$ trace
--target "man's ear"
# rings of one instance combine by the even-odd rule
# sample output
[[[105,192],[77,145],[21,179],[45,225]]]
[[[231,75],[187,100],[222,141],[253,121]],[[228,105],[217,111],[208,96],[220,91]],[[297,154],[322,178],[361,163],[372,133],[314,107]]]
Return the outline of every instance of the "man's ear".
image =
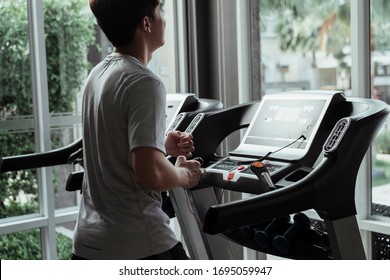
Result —
[[[146,32],[150,33],[151,31],[151,25],[149,17],[148,18],[147,16],[143,18],[142,23],[142,29]]]

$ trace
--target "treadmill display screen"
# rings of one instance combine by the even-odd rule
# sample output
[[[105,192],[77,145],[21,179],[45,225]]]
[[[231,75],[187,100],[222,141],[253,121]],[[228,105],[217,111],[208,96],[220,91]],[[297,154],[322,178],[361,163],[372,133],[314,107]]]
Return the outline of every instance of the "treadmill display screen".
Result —
[[[263,103],[262,109],[258,112],[257,117],[244,142],[246,144],[258,145],[274,147],[283,147],[293,142],[303,135],[308,140],[301,139],[290,146],[290,148],[303,149],[305,148],[319,119],[326,100],[305,100],[304,104],[301,100],[268,100]]]
[[[232,154],[262,157],[268,154],[272,153],[272,158],[279,159],[293,160],[302,158],[308,151],[310,147],[334,95],[330,94],[301,94],[297,92],[296,93],[265,95],[262,100],[239,146]]]

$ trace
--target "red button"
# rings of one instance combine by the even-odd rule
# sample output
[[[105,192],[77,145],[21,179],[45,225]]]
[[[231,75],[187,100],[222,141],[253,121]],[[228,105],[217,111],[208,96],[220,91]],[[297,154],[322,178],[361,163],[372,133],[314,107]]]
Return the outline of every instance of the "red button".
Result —
[[[243,165],[241,166],[240,166],[236,169],[238,170],[242,170],[246,168],[247,167]]]
[[[228,181],[233,180],[235,173],[236,172],[229,172],[228,175],[227,181],[228,179]]]

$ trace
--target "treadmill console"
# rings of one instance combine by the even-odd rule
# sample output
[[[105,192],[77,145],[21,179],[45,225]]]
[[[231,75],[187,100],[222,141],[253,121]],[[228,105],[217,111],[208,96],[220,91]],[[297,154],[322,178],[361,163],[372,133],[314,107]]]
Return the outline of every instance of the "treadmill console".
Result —
[[[263,192],[256,175],[251,171],[250,166],[254,161],[261,161],[265,164],[273,182],[277,182],[291,172],[303,165],[314,163],[320,153],[327,136],[334,124],[328,120],[337,113],[340,103],[346,100],[341,92],[321,91],[298,91],[264,96],[239,146],[235,150],[230,152],[228,157],[218,160],[206,168],[203,177],[203,184],[224,188],[227,181],[229,181],[229,190],[258,194]],[[299,174],[309,174],[308,168],[304,167],[305,171]],[[320,131],[328,131],[321,135]]]
[[[355,194],[356,178],[361,162],[375,137],[386,120],[390,111],[388,104],[380,100],[345,97],[339,92],[305,91],[301,92],[289,92],[265,96],[261,102],[239,105],[206,115],[193,131],[194,141],[200,147],[195,151],[196,155],[205,159],[205,168],[199,186],[185,191],[179,188],[172,191],[172,199],[182,231],[193,257],[203,259],[234,259],[234,251],[230,250],[232,242],[250,249],[285,258],[300,259],[366,259],[365,253],[356,217]],[[243,128],[247,130],[239,146],[226,157],[218,158],[215,152],[220,143],[233,132]],[[313,209],[325,223],[314,222],[301,212]],[[224,190],[246,193],[242,195],[232,195],[223,200]]]
[[[313,144],[316,135],[327,113],[334,114],[334,105],[346,100],[341,92],[323,92],[310,91],[310,93],[295,92],[291,92],[284,94],[277,94],[264,96],[242,141],[238,148],[230,154],[262,157],[272,152],[271,157],[284,160],[299,160],[307,154]]]

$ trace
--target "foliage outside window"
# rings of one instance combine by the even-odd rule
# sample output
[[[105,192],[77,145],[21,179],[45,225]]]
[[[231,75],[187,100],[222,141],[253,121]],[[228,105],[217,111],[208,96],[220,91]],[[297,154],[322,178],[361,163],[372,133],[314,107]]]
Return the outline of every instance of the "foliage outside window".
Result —
[[[40,234],[39,229],[34,229],[34,230],[18,232],[2,236],[1,235],[0,242],[0,248],[3,248],[0,252],[0,259],[3,260],[15,259],[26,260],[38,260],[42,259],[41,246],[40,241]],[[68,238],[61,234],[57,234],[57,243],[58,259],[63,260],[69,260],[71,257],[71,253],[72,241]]]
[[[69,0],[65,1],[49,0],[43,0],[44,6],[44,20],[49,97],[49,109],[51,113],[73,111],[77,94],[82,86],[87,72],[90,67],[87,58],[89,47],[94,41],[94,21],[90,13],[86,11],[87,5],[84,0]],[[0,121],[6,121],[15,117],[31,117],[33,109],[31,74],[30,68],[28,34],[27,11],[26,0],[5,0],[0,2]],[[39,206],[37,194],[37,184],[33,170],[0,174],[0,219],[38,212]],[[34,136],[32,132],[24,133],[8,133],[0,128],[0,137],[1,157],[31,153],[35,151]],[[52,145],[56,147],[61,146],[62,137],[61,133],[57,133],[52,139]],[[0,243],[5,242],[7,236],[0,236]],[[39,238],[37,234],[37,243]]]
[[[261,19],[262,29],[264,30],[266,23],[267,17],[270,13],[276,15],[276,22],[275,31],[278,35],[280,42],[279,46],[282,51],[289,51],[300,52],[311,55],[313,58],[312,66],[316,68],[316,52],[323,51],[329,55],[333,55],[339,62],[339,67],[346,67],[345,58],[349,53],[345,47],[349,45],[350,35],[350,29],[349,25],[350,19],[350,8],[349,1],[329,0],[331,1],[305,0],[288,0],[284,1],[260,0],[261,6]]]

